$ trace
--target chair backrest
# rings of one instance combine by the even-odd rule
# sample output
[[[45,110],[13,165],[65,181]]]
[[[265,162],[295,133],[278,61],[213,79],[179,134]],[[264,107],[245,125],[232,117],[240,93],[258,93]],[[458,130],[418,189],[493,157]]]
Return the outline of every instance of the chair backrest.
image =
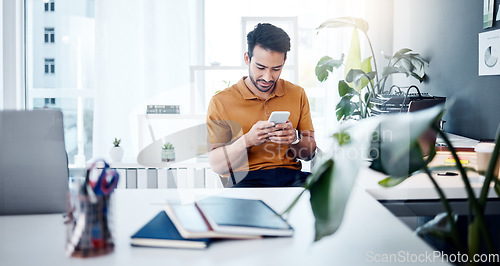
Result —
[[[47,213],[61,213],[65,211],[68,188],[68,162],[64,139],[63,114],[57,110],[35,110],[33,111],[0,111],[0,214],[24,214]]]

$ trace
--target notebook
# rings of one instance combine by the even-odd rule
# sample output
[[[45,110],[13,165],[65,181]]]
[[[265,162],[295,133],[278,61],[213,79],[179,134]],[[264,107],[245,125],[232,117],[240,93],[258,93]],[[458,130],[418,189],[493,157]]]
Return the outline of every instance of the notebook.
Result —
[[[261,200],[218,197],[209,197],[195,202],[214,231],[222,233],[270,236],[289,236],[293,235],[293,228],[279,215],[271,208]]]
[[[62,112],[58,110],[34,110],[32,111],[0,111],[0,214],[22,214],[63,213],[66,209],[66,202],[68,190],[68,163],[64,139],[63,116]]]
[[[252,239],[261,238],[260,236],[256,236],[241,234],[224,233],[213,230],[210,226],[194,203],[182,204],[169,202],[165,207],[165,211],[183,238],[211,238]]]
[[[141,228],[137,232],[131,236],[131,243],[133,246],[156,247],[181,248],[202,249],[207,248],[211,241],[209,238],[195,239],[187,239],[183,238],[167,215],[165,211],[160,211],[156,216],[149,221]]]

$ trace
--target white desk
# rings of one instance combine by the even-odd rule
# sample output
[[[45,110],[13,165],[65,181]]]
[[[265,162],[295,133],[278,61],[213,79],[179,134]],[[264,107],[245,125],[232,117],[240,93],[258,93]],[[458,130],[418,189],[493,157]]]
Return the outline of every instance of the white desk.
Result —
[[[316,243],[312,242],[314,234],[314,221],[308,199],[308,194],[304,195],[289,217],[289,221],[295,229],[294,236],[289,238],[273,238],[258,240],[235,240],[215,242],[206,250],[191,250],[135,247],[130,246],[130,236],[134,233],[159,211],[166,200],[171,199],[191,200],[195,195],[200,196],[217,194],[234,197],[262,199],[279,212],[285,209],[301,190],[297,188],[231,189],[210,190],[206,189],[157,189],[117,190],[114,196],[113,214],[114,220],[115,251],[111,254],[99,257],[85,259],[66,257],[64,251],[66,229],[61,215],[0,216],[0,265],[140,265],[260,265],[364,265],[373,264],[366,260],[382,259],[374,255],[407,254],[423,257],[427,254],[434,254],[433,249],[424,242],[372,197],[359,187],[355,187],[348,204],[342,226],[337,233]],[[436,259],[436,265],[443,265],[440,259]]]
[[[407,179],[395,187],[387,188],[381,186],[377,183],[387,176],[367,168],[361,170],[357,180],[357,183],[376,199],[381,202],[395,214],[398,216],[433,216],[443,211],[442,205],[434,186],[428,176],[423,173],[415,175]],[[434,171],[433,176],[449,200],[452,207],[458,214],[468,214],[467,195],[461,176],[439,176]],[[488,196],[489,199],[486,210],[486,214],[499,214],[500,208],[500,201],[491,184]],[[471,186],[477,197],[480,193],[485,177],[473,172],[467,172]],[[435,158],[429,165],[431,166],[446,165],[445,161],[451,154],[444,152],[438,152]],[[459,152],[459,156],[469,159],[468,167],[477,167],[475,153],[463,153]],[[454,171],[447,171],[458,173],[455,169]]]

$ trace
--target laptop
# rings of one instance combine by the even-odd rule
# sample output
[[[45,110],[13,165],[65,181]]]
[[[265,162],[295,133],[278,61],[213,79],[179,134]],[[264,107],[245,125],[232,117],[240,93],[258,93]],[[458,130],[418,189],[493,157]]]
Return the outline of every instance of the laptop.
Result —
[[[64,139],[63,116],[62,112],[58,110],[34,110],[30,111],[0,111],[0,215],[63,213],[66,209],[66,202],[68,190],[68,162]]]

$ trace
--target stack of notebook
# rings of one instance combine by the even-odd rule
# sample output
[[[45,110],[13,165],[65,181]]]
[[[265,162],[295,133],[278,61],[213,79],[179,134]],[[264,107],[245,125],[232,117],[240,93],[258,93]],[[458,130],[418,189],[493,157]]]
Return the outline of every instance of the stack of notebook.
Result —
[[[190,204],[179,204],[167,203],[165,210],[160,212],[131,237],[131,245],[136,246],[186,248],[196,248],[200,249],[207,248],[213,239],[252,239],[270,236],[292,236],[293,228],[278,214],[261,200],[257,200],[217,197],[209,197]]]

